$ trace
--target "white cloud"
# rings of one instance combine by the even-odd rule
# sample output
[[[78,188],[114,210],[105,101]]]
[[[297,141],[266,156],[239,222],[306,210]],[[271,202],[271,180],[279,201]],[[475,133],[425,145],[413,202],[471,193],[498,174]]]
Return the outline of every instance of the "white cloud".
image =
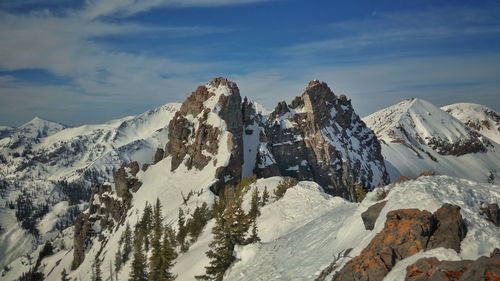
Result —
[[[437,56],[422,58],[402,58],[384,61],[371,61],[355,64],[332,65],[324,66],[305,65],[290,69],[269,69],[232,77],[239,85],[242,95],[248,95],[271,109],[281,100],[291,101],[294,96],[301,95],[309,80],[317,79],[327,82],[334,93],[338,95],[344,94],[351,98],[356,111],[363,116],[395,103],[404,98],[416,97],[426,99],[440,106],[457,102],[470,102],[483,103],[495,109],[500,108],[499,92],[500,86],[500,67],[497,62],[500,61],[500,54],[495,53],[487,54],[472,54],[456,56]]]
[[[464,38],[472,36],[500,34],[500,20],[497,16],[500,12],[500,5],[494,5],[486,9],[480,9],[467,7],[453,8],[439,8],[418,12],[406,13],[402,12],[392,13],[378,13],[362,20],[350,20],[331,24],[325,27],[320,27],[326,34],[324,39],[314,41],[297,43],[284,48],[280,51],[290,56],[297,56],[312,55],[323,52],[366,50],[375,47],[388,47],[403,43],[410,45],[417,42],[448,40],[452,38]]]
[[[6,71],[27,70],[44,70],[68,82],[58,85],[47,83],[35,85],[26,81],[14,81],[12,76],[0,76],[0,96],[3,114],[11,112],[12,118],[3,118],[2,120],[31,118],[34,110],[48,112],[52,119],[60,120],[64,114],[55,108],[67,108],[67,104],[77,104],[100,103],[112,106],[119,104],[137,104],[139,109],[145,104],[158,105],[168,100],[181,100],[199,81],[195,82],[197,77],[205,77],[201,74],[214,66],[210,63],[195,63],[162,56],[156,56],[138,51],[134,53],[120,51],[101,43],[96,39],[112,35],[125,36],[149,33],[165,36],[177,36],[181,33],[185,36],[216,32],[204,27],[183,27],[147,26],[134,23],[113,23],[98,19],[90,20],[82,17],[80,13],[73,11],[67,11],[62,14],[55,15],[48,11],[40,11],[27,14],[11,14],[0,11],[0,70]],[[103,121],[111,115],[102,108],[103,112],[92,115]],[[60,114],[61,118],[54,118],[53,113]],[[114,107],[112,115],[120,111]],[[19,110],[12,111],[16,106]]]
[[[83,14],[85,17],[93,19],[98,17],[110,15],[125,16],[129,16],[138,13],[147,11],[155,8],[168,7],[205,7],[216,6],[235,5],[239,5],[260,2],[265,2],[271,0],[144,0],[140,1],[134,0],[88,0],[85,7]]]

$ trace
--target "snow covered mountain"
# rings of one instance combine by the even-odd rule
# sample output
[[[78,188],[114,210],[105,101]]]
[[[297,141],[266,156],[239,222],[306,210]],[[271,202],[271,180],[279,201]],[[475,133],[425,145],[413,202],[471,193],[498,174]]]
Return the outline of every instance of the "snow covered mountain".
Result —
[[[428,102],[418,99],[408,99],[372,114],[363,119],[369,127],[373,129],[382,144],[382,150],[391,179],[396,180],[399,176],[415,177],[424,172],[429,172],[466,178],[481,182],[498,182],[498,163],[500,163],[500,146],[464,124],[459,120]]]
[[[124,163],[135,161],[142,163],[152,163],[157,149],[164,147],[167,138],[169,121],[180,106],[179,104],[168,104],[139,115],[111,121],[104,124],[90,125],[68,128],[62,125],[37,118],[17,128],[10,129],[7,135],[0,139],[0,191],[2,195],[0,199],[0,226],[7,231],[0,232],[0,248],[3,254],[0,260],[0,266],[3,266],[16,258],[29,252],[38,245],[36,241],[51,236],[72,221],[77,213],[84,208],[85,204],[78,204],[79,200],[87,201],[90,193],[90,186],[97,183],[113,181],[113,172]],[[18,209],[20,198],[30,198],[22,204],[31,211],[21,216]]]
[[[426,155],[432,162],[471,159],[467,165],[500,163],[497,145],[439,109],[423,101],[407,101],[374,118],[371,129],[359,118],[346,96],[336,96],[324,82],[311,81],[302,95],[290,103],[282,102],[267,116],[257,103],[241,98],[237,84],[224,78],[216,78],[207,84],[200,86],[181,104],[169,104],[137,116],[128,117],[98,125],[87,125],[75,128],[33,126],[32,140],[14,149],[9,146],[18,128],[6,128],[2,144],[0,216],[0,250],[1,280],[15,280],[24,273],[43,275],[44,280],[61,280],[61,273],[68,272],[68,278],[85,281],[99,273],[103,280],[126,280],[141,267],[150,264],[159,244],[153,241],[157,231],[163,236],[162,246],[169,245],[176,253],[171,270],[178,280],[195,280],[195,276],[202,276],[212,260],[206,254],[218,239],[226,244],[222,255],[230,254],[230,262],[222,265],[224,280],[350,280],[344,273],[351,272],[352,261],[370,259],[370,254],[389,256],[390,263],[374,277],[367,271],[358,272],[370,276],[369,280],[404,280],[407,266],[426,256],[461,262],[489,255],[500,246],[497,217],[500,194],[498,186],[445,176],[422,177],[401,183],[386,185],[396,163],[382,157],[390,144],[402,144],[399,153]],[[390,241],[403,241],[402,251],[396,253],[388,241],[377,242],[384,231],[401,234]],[[161,224],[159,232],[150,220],[156,200],[161,201]],[[261,240],[251,240],[248,218],[254,206],[257,210],[252,228]],[[244,235],[236,241],[233,231],[244,229]],[[397,229],[400,218],[404,220],[405,229]],[[418,238],[432,240],[429,247]],[[21,226],[35,233],[37,238],[23,230]],[[241,194],[241,208],[236,206]],[[446,225],[446,232],[438,225]],[[388,127],[384,120],[391,120]]]
[[[470,128],[478,132],[499,144],[500,144],[500,114],[493,110],[485,106],[477,104],[469,103],[459,103],[451,105],[440,108],[445,111],[468,126]]]

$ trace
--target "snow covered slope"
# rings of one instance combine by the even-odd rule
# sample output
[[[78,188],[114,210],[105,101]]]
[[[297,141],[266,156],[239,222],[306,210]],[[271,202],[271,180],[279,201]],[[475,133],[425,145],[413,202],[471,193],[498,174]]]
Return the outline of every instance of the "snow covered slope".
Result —
[[[449,114],[428,102],[418,99],[408,99],[372,114],[363,119],[369,128],[373,129],[382,144],[382,151],[391,180],[395,180],[400,176],[415,177],[425,171],[430,171],[435,173],[466,178],[482,182],[499,182],[497,173],[500,173],[500,146],[467,126]]]
[[[339,269],[352,257],[358,255],[384,226],[387,213],[392,210],[412,208],[434,212],[445,202],[459,206],[467,227],[467,235],[461,243],[461,252],[440,248],[420,253],[399,262],[385,280],[403,280],[406,273],[406,267],[419,258],[435,256],[442,260],[455,260],[476,259],[481,256],[487,256],[496,248],[500,247],[500,234],[495,226],[479,213],[483,203],[500,203],[500,187],[447,176],[432,176],[390,185],[384,188],[387,192],[386,203],[379,216],[372,231],[366,230],[360,215],[378,200],[377,190],[369,193],[362,203],[353,203],[327,194],[315,182],[300,182],[285,193],[284,197],[278,200],[271,196],[271,201],[263,207],[257,221],[261,242],[235,248],[236,260],[226,273],[224,280],[314,280],[325,267],[330,264],[339,252],[352,248],[349,257],[339,260]],[[211,202],[213,198],[206,184],[213,176],[213,170],[207,169],[193,173],[182,166],[174,172],[167,172],[171,165],[167,157],[138,176],[145,184],[133,197],[134,207],[128,211],[127,220],[132,225],[136,223],[146,201],[162,200],[165,222],[176,224],[177,209],[191,210],[202,202]],[[210,221],[195,244],[177,258],[173,271],[178,275],[176,280],[195,280],[194,276],[202,274],[209,261],[205,255],[212,238],[211,229],[214,221]],[[91,276],[93,256],[101,249],[103,280],[109,280],[110,270],[124,226],[116,231],[100,233],[107,239],[100,241],[96,238],[87,253],[87,257],[77,270],[71,272],[69,277],[87,280]],[[44,260],[43,270],[48,280],[59,280],[62,269],[69,270],[72,258],[72,251],[69,247]],[[258,189],[261,194],[266,186],[271,194],[283,177],[272,177],[258,180],[250,187]],[[183,205],[181,194],[187,186],[204,191]],[[130,269],[130,261],[118,274],[118,280],[127,280]],[[24,268],[20,263],[12,263],[13,268],[6,277],[12,276]],[[248,211],[251,191],[245,195],[244,206]],[[68,245],[72,242],[63,237]]]
[[[87,125],[71,128],[52,122],[37,118],[17,128],[10,129],[8,135],[0,140],[0,190],[2,194],[0,198],[0,225],[10,231],[0,233],[0,267],[27,253],[37,246],[35,239],[21,228],[14,215],[15,210],[8,208],[6,202],[16,202],[20,195],[26,193],[35,206],[48,203],[49,211],[46,217],[54,216],[60,219],[44,219],[39,227],[41,236],[38,242],[43,242],[47,235],[56,230],[56,224],[65,218],[55,205],[73,196],[77,198],[85,195],[80,188],[88,190],[91,184],[99,182],[108,182],[112,180],[113,171],[124,163],[135,161],[142,163],[152,163],[156,150],[165,146],[168,134],[168,124],[181,104],[168,104],[139,115],[124,118],[97,125]],[[72,208],[66,207],[63,213]],[[11,239],[15,235],[19,239]]]
[[[351,203],[337,197],[332,197],[322,192],[316,184],[311,182],[301,182],[295,187],[288,190],[283,198],[262,208],[258,223],[262,242],[237,248],[238,260],[227,272],[224,280],[313,280],[319,275],[320,271],[330,263],[338,253],[349,248],[353,249],[349,255],[351,257],[358,255],[384,226],[386,215],[389,211],[405,208],[416,208],[433,212],[445,203],[458,205],[467,224],[468,232],[461,245],[461,253],[442,248],[418,254],[406,260],[402,260],[385,280],[404,280],[407,265],[418,258],[425,256],[438,256],[442,260],[476,259],[480,256],[487,255],[496,248],[500,247],[500,234],[495,226],[480,215],[481,202],[500,203],[500,187],[446,176],[420,177],[422,178],[386,187],[390,191],[387,197],[387,203],[381,212],[372,231],[366,230],[361,219],[361,213],[375,203],[376,193],[372,191],[361,204]],[[269,182],[258,181],[254,186],[260,190],[273,185]],[[340,266],[347,262],[349,257],[340,261]]]
[[[478,132],[499,144],[500,144],[500,114],[497,112],[485,106],[471,103],[458,103],[442,107],[441,109],[445,111],[468,126],[470,128]]]
[[[102,268],[104,280],[108,279],[110,271],[114,271],[113,262],[117,251],[120,237],[127,223],[134,228],[147,202],[155,202],[157,198],[161,200],[163,207],[162,212],[166,223],[176,224],[179,208],[183,209],[188,216],[196,206],[200,206],[204,202],[211,206],[215,196],[210,189],[219,181],[232,180],[226,175],[220,173],[231,164],[235,152],[234,141],[235,135],[229,131],[233,125],[227,123],[234,120],[224,118],[232,113],[224,112],[230,107],[220,108],[226,103],[239,98],[239,93],[233,83],[227,80],[215,79],[214,81],[198,88],[176,113],[173,120],[168,129],[175,132],[177,124],[183,129],[189,128],[189,134],[184,142],[183,134],[172,135],[167,138],[169,141],[165,158],[145,170],[140,170],[137,175],[137,179],[141,184],[139,189],[134,193],[130,208],[127,212],[120,227],[108,229],[100,227],[99,221],[91,220],[92,226],[96,233],[91,237],[85,252],[84,260],[75,271],[70,273],[70,277],[78,278],[91,275],[93,258],[98,252],[103,261]],[[180,254],[173,271],[178,274],[177,280],[194,280],[194,276],[204,274],[204,268],[208,263],[205,253],[212,238],[211,231],[212,223],[210,222],[196,242],[190,246],[189,252]],[[47,280],[59,280],[62,269],[69,270],[74,257],[74,250],[59,251],[54,258],[62,261],[56,266],[45,266],[44,270]],[[192,165],[190,159],[194,157],[210,157],[204,166]],[[130,262],[118,273],[118,280],[127,280],[130,270]],[[217,144],[213,147],[203,147],[203,151],[198,151],[198,143],[207,144]],[[183,150],[179,149],[177,145],[187,146],[187,153],[180,155]],[[191,192],[195,194],[184,203],[184,196]],[[104,194],[121,202],[114,193]],[[99,214],[85,212],[93,218]],[[235,108],[241,113],[240,101]],[[93,201],[100,201],[94,197]],[[98,238],[104,236],[104,240]],[[178,156],[180,161],[175,160]],[[202,156],[197,154],[202,152]]]

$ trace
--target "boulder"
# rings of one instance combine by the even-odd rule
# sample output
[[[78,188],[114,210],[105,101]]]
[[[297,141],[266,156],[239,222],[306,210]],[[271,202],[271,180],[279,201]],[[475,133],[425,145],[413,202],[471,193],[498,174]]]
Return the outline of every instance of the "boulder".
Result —
[[[369,207],[366,211],[361,214],[362,219],[366,230],[373,230],[376,221],[379,216],[380,213],[384,206],[386,205],[387,201],[383,201],[375,204]]]
[[[497,248],[491,255],[490,257],[481,257],[474,261],[470,260],[454,261],[440,261],[435,258],[424,258],[407,267],[407,272],[405,281],[439,281],[443,280],[456,281],[495,281],[500,280],[500,252]]]
[[[334,276],[333,280],[338,281],[370,280],[371,281],[383,280],[389,271],[395,266],[397,262],[403,259],[425,250],[439,247],[446,247],[454,249],[460,249],[460,242],[465,237],[466,229],[458,207],[445,204],[433,214],[425,210],[411,209],[402,209],[389,212],[383,230],[375,236],[366,248],[356,257],[351,260]]]
[[[165,150],[161,148],[157,148],[157,149],[154,156],[153,163],[154,164],[155,164],[162,160],[164,156]]]
[[[482,207],[481,208],[481,213],[487,220],[491,222],[496,226],[500,226],[500,212],[499,207],[497,203],[493,203],[495,204],[486,204]]]

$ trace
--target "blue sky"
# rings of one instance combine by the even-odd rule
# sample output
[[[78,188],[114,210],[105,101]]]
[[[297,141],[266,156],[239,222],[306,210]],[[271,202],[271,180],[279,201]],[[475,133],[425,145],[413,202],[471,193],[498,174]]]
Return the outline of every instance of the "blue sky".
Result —
[[[216,76],[225,76],[238,83],[241,93],[272,109],[279,100],[288,100],[301,93],[309,80],[318,79],[327,82],[335,93],[350,96],[358,113],[363,116],[409,97],[423,98],[440,106],[457,102],[476,102],[500,111],[500,3],[493,1],[335,1],[265,0],[129,0],[84,1],[54,0],[2,0],[0,4],[0,125],[18,126],[36,116],[73,125],[103,122],[111,119],[139,113],[168,102],[182,102],[195,88]]]

